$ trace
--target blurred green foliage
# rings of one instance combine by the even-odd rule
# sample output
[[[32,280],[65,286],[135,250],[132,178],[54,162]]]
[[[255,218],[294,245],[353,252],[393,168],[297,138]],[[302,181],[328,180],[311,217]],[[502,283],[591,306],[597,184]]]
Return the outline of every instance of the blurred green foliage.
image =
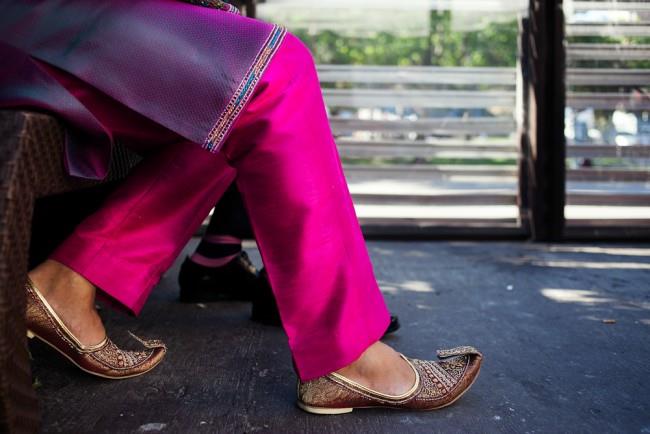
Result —
[[[516,19],[505,22],[492,22],[479,31],[460,32],[452,30],[451,11],[430,11],[430,32],[428,37],[402,37],[386,32],[381,32],[372,37],[352,37],[344,36],[332,31],[324,31],[317,34],[309,34],[306,30],[296,29],[292,31],[311,48],[318,63],[335,64],[397,65],[401,66],[418,65],[447,66],[515,66],[517,55],[517,47],[518,27]]]

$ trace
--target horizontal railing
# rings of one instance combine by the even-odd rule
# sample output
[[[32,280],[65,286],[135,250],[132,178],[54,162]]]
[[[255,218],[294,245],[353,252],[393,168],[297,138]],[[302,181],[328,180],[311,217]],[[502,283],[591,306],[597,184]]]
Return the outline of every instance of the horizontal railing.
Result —
[[[489,85],[515,87],[516,81],[514,68],[506,67],[485,68],[481,67],[417,67],[330,65],[319,65],[318,72],[321,83],[331,83],[342,82],[354,84],[364,83],[369,84],[387,84],[392,85],[409,84],[421,86],[428,84],[455,85],[466,86]],[[646,69],[584,68],[567,68],[567,80],[569,85],[596,85],[615,86],[650,85],[650,75]],[[568,49],[571,57],[571,50],[581,50],[586,57],[598,57],[598,51],[620,57],[622,52],[638,54],[637,59],[650,59],[650,44],[641,46],[628,47],[614,44],[571,44]],[[352,88],[337,91],[353,91]],[[326,92],[331,90],[326,88]]]
[[[382,107],[438,108],[455,109],[459,108],[468,109],[480,108],[485,109],[515,106],[515,91],[438,91],[381,89],[383,90],[358,89],[340,90],[324,89],[323,93],[327,104],[331,107],[357,108]],[[567,106],[577,109],[589,108],[613,110],[619,108],[642,110],[650,109],[650,97],[641,94],[637,99],[627,94],[616,92],[567,92]]]
[[[650,44],[625,45],[612,43],[610,44],[568,43],[567,55],[570,60],[596,60],[619,61],[642,60],[650,59]],[[617,70],[620,73],[625,70]]]
[[[318,74],[321,82],[367,83],[372,84],[381,83],[393,85],[404,84],[415,84],[419,85],[428,84],[463,85],[488,85],[515,86],[516,74],[514,68],[494,67],[454,67],[412,66],[404,67],[394,66],[342,65],[318,65]]]
[[[514,68],[498,68],[382,67],[320,65],[319,71],[321,83],[377,84],[410,85],[422,86],[428,84],[463,86],[490,85],[512,88],[508,90],[432,90],[428,89],[362,88],[335,89],[324,86],[323,92],[327,106],[352,108],[391,107],[467,109],[513,108],[516,100]],[[639,87],[650,86],[650,74],[644,69],[622,69],[568,68],[567,73],[568,86]],[[616,92],[572,92],[567,93],[567,105],[576,109],[591,108],[613,110],[620,107],[629,109],[644,110],[650,108],[650,100],[646,95],[635,98]],[[458,121],[446,117],[444,121],[433,120],[434,125],[426,124],[399,124],[382,127],[381,130],[395,130],[404,127],[408,130],[417,132],[436,129],[442,121],[451,125]],[[369,120],[362,125],[351,126],[352,120],[342,119],[334,121],[348,130],[352,128],[376,130]],[[467,124],[468,132],[475,133],[474,125]],[[504,120],[485,121],[484,125]],[[502,130],[498,128],[496,134],[503,134]],[[507,128],[513,127],[510,122]]]
[[[326,102],[329,106],[363,108],[368,107],[381,107],[402,106],[418,108],[479,108],[502,107],[513,107],[515,102],[515,91],[463,91],[429,90],[369,89],[324,89],[323,94]]]
[[[575,86],[579,85],[582,86],[650,86],[650,71],[646,69],[626,69],[604,68],[567,68],[567,84]],[[647,51],[650,55],[650,50]]]
[[[345,166],[346,172],[358,179],[367,179],[434,180],[458,178],[472,179],[503,178],[511,177],[516,178],[518,169],[514,166],[482,165],[462,165],[458,164],[450,165],[400,164],[376,165],[349,164]],[[572,181],[611,182],[650,182],[650,171],[633,169],[580,168],[576,169],[567,169],[567,180]]]
[[[567,175],[566,179],[569,181],[576,181],[605,182],[650,182],[650,171],[646,170],[632,169],[589,168],[582,168],[578,169],[567,169]]]
[[[609,110],[614,110],[618,108],[622,108],[628,110],[645,110],[650,109],[650,99],[647,95],[639,94],[636,96],[624,93],[588,92],[567,92],[566,101],[566,106],[576,109],[584,109],[589,108]]]
[[[429,158],[433,157],[446,158],[518,158],[518,149],[513,143],[477,144],[462,141],[430,143],[424,142],[402,140],[386,141],[369,141],[339,140],[337,144],[341,154],[347,157],[367,158],[372,157],[402,157],[406,156],[418,158]]]
[[[429,118],[414,120],[371,120],[351,118],[332,117],[330,122],[335,135],[339,135],[359,131],[365,131],[389,133],[405,133],[410,132],[424,134],[447,135],[476,135],[480,134],[497,135],[507,135],[513,133],[516,129],[516,124],[513,118],[508,117],[480,118]]]
[[[406,227],[426,225],[484,228],[491,227],[515,228],[519,226],[517,190],[519,147],[516,141],[517,124],[514,118],[516,101],[516,76],[514,68],[354,66],[345,65],[319,65],[318,71],[326,102],[332,114],[330,119],[355,204],[360,207],[360,220],[364,225],[393,227],[401,225]],[[600,168],[582,167],[568,170],[566,177],[571,186],[567,191],[567,205],[580,207],[601,206],[650,207],[650,195],[638,186],[650,181],[650,172],[642,169]],[[612,92],[570,91],[567,95],[567,106],[577,109],[592,108],[611,110],[621,107],[644,108],[649,106],[647,98],[641,95],[636,99],[619,92],[620,87],[646,87],[650,85],[650,76],[645,70],[625,69],[568,68],[567,73],[568,86],[612,87]],[[567,158],[616,158],[625,159],[650,158],[650,146],[622,146],[570,143],[567,147]],[[614,52],[628,59],[639,59],[650,46],[633,48],[610,44],[572,44],[569,50],[591,58],[614,58]],[[433,117],[439,109],[443,116],[447,109],[481,109],[497,114],[492,116]],[[434,159],[458,159],[460,164],[437,164]],[[403,108],[414,108],[407,119],[399,116]],[[346,113],[345,109],[361,110],[359,114],[372,119],[360,119],[356,113]],[[408,133],[418,133],[418,140],[405,139]],[[382,134],[395,135],[401,139],[387,139]],[[485,164],[478,159],[493,160],[495,164]],[[422,159],[433,159],[432,164],[423,164]],[[369,132],[370,136],[358,136],[358,132]],[[373,137],[365,141],[358,137]],[[476,213],[477,209],[489,211]]]
[[[568,24],[566,27],[566,33],[568,37],[578,36],[582,37],[587,36],[616,37],[643,37],[650,36],[650,23],[645,22],[632,24],[623,23],[591,24]]]
[[[578,12],[587,11],[601,11],[605,10],[610,11],[626,11],[635,12],[650,11],[650,2],[630,1],[572,1],[571,5],[574,11]]]
[[[650,158],[650,146],[637,145],[625,146],[619,146],[603,144],[581,144],[579,145],[571,145],[567,146],[567,156],[574,158],[580,157],[585,158]]]
[[[611,111],[621,108],[628,111],[649,110],[650,102],[646,89],[650,86],[650,69],[625,69],[626,62],[650,60],[650,44],[636,44],[624,37],[650,37],[650,23],[647,18],[650,11],[650,1],[576,1],[566,3],[567,20],[566,31],[569,41],[567,48],[567,60],[570,65],[619,66],[619,70],[605,67],[591,69],[581,68],[578,76],[572,76],[573,68],[569,69],[567,76],[569,87],[567,94],[567,106],[577,110],[589,108]],[[616,227],[629,229],[650,226],[650,191],[647,186],[650,179],[650,168],[648,164],[650,157],[650,146],[615,146],[599,144],[570,144],[567,148],[567,157],[573,158],[595,159],[589,162],[595,166],[567,170],[567,205],[565,209],[566,225],[571,228]],[[602,163],[597,158],[624,159],[623,165],[630,168],[599,167]],[[611,43],[588,43],[581,37],[611,37]],[[593,14],[586,14],[582,12],[605,12]],[[594,22],[585,22],[592,18]],[[642,132],[639,138],[643,140]]]
[[[354,203],[358,205],[388,205],[457,206],[461,205],[472,206],[510,206],[518,204],[517,195],[510,191],[494,192],[484,189],[475,189],[477,190],[455,193],[444,193],[412,194],[408,195],[385,193],[352,193]],[[615,194],[599,192],[567,192],[567,205],[588,206],[626,206],[649,207],[650,194],[626,193],[619,193]]]
[[[456,178],[460,177],[467,178],[500,178],[509,177],[516,178],[517,174],[517,168],[513,166],[479,165],[462,165],[452,164],[448,165],[410,164],[372,165],[359,164],[344,164],[346,173],[358,180],[362,178],[364,179],[435,180]]]
[[[353,158],[386,157],[405,157],[425,158],[438,157],[461,158],[465,157],[507,159],[518,157],[518,148],[515,142],[488,143],[478,144],[471,141],[446,141],[428,142],[404,140],[386,140],[374,141],[341,139],[336,143],[342,155]],[[572,158],[650,158],[650,146],[637,145],[625,146],[620,146],[604,144],[568,144],[567,149],[567,157]]]

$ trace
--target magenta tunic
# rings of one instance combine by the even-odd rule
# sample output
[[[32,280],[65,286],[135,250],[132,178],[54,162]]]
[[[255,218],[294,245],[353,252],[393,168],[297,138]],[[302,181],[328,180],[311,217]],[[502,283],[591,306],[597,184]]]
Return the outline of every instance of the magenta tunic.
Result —
[[[65,163],[71,175],[87,178],[104,178],[107,172],[112,141],[110,130],[61,86],[42,66],[42,62],[68,72],[124,105],[176,133],[214,152],[220,149],[235,120],[248,101],[286,32],[282,27],[243,17],[235,13],[236,9],[219,10],[172,0],[113,0],[106,2],[83,0],[0,0],[0,107],[30,107],[56,112],[68,125]]]

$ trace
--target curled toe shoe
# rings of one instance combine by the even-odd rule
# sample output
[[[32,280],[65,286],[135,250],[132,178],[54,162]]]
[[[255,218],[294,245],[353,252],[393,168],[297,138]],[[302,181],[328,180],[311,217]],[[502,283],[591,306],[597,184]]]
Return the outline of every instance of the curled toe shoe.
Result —
[[[119,349],[107,336],[101,343],[91,346],[82,345],[65,325],[29,279],[25,285],[27,300],[26,316],[27,334],[29,338],[37,338],[56,350],[64,356],[80,369],[90,374],[109,379],[124,379],[141,375],[149,371],[159,364],[166,352],[166,346],[158,340],[143,340],[132,334],[130,335],[145,347],[140,351],[130,351]]]
[[[308,382],[299,382],[297,405],[305,411],[316,414],[339,414],[351,412],[355,408],[383,407],[388,408],[414,410],[434,410],[450,405],[460,398],[471,386],[478,376],[483,355],[473,347],[463,346],[437,352],[440,361],[424,361],[400,356],[408,362],[415,374],[415,383],[410,390],[399,396],[384,394],[370,389],[335,372]]]

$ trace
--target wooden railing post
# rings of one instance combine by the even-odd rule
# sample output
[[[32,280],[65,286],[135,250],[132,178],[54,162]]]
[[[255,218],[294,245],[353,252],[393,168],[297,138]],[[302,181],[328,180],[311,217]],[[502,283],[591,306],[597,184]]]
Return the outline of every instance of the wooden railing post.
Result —
[[[528,44],[530,20],[526,17],[519,20],[518,61],[517,60],[516,94],[517,107],[516,119],[518,130],[518,188],[517,203],[519,210],[520,223],[522,228],[529,237],[531,233],[531,215],[528,192],[528,186],[529,182],[528,178],[530,170],[528,165],[531,161],[530,156],[530,143],[528,135],[529,131],[529,98],[528,93],[530,80],[528,67],[529,61],[529,46]]]
[[[564,230],[565,185],[566,175],[565,166],[566,144],[564,133],[564,114],[566,93],[565,72],[564,20],[561,0],[530,0],[528,31],[522,43],[522,47],[528,58],[524,65],[528,99],[525,117],[525,133],[522,137],[522,159],[520,163],[520,196],[524,218],[528,222],[532,239],[538,241],[548,241],[562,239]]]

